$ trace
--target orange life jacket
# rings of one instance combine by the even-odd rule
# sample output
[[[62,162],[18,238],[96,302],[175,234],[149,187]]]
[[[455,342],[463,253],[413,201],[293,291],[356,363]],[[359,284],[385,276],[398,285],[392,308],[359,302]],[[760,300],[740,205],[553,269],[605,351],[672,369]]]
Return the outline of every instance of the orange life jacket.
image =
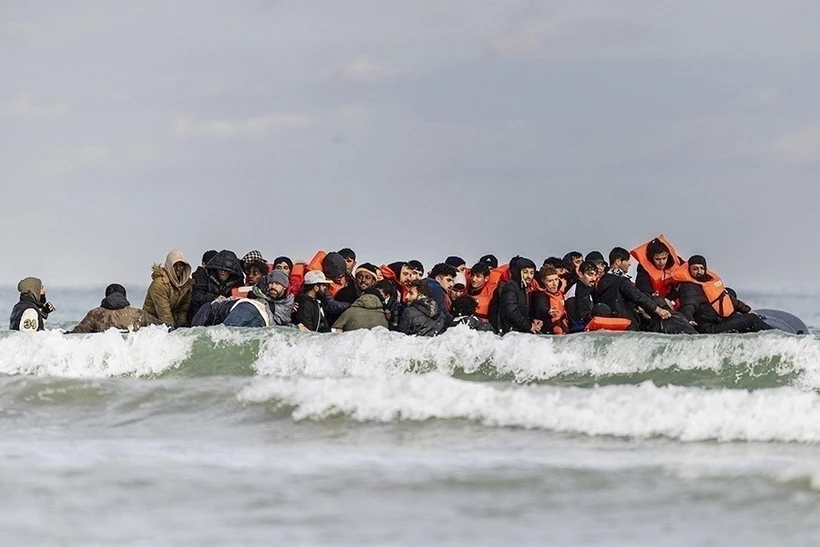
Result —
[[[560,313],[559,317],[555,319],[549,319],[553,326],[552,332],[555,334],[567,334],[569,331],[569,322],[566,313],[565,306],[564,293],[560,290],[555,294],[550,293],[534,278],[530,284],[530,290],[533,294],[537,292],[542,293],[548,297],[550,309],[557,309]]]
[[[659,270],[651,259],[647,255],[647,249],[650,242],[647,242],[640,246],[629,252],[646,271],[650,278],[653,290],[661,297],[666,297],[670,291],[670,287],[675,281],[673,277],[674,273],[679,269],[677,251],[662,234],[656,238],[668,248],[670,256],[674,260],[674,264],[670,269]]]
[[[506,275],[509,280],[509,265],[504,265],[494,269],[490,273],[484,286],[478,294],[470,295],[477,303],[477,307],[475,315],[485,321],[489,320],[489,310],[491,301],[494,293],[499,284],[503,281]],[[471,281],[468,281],[468,288],[471,287]]]
[[[675,271],[674,278],[676,281],[693,283],[701,286],[707,299],[710,304],[720,317],[727,318],[731,316],[735,311],[733,302],[720,277],[712,271],[707,270],[707,274],[712,278],[710,281],[704,282],[699,281],[692,277],[689,271],[689,265],[687,261]]]
[[[307,264],[300,262],[294,264],[291,270],[289,292],[294,295],[300,294],[304,281],[304,277],[307,270]]]
[[[308,263],[306,267],[306,271],[322,271],[323,269],[322,263],[328,252],[321,250],[316,252],[313,258]]]
[[[586,326],[585,329],[586,332],[602,330],[615,331],[625,331],[630,327],[631,323],[629,319],[614,317],[604,317],[594,316]]]

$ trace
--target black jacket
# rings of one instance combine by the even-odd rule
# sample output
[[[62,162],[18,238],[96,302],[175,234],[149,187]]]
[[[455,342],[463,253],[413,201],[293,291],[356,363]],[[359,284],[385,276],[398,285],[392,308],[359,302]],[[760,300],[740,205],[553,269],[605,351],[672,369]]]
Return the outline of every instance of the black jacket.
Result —
[[[631,320],[630,330],[640,330],[640,319],[637,313],[637,307],[641,307],[646,313],[651,314],[658,307],[653,298],[638,289],[628,277],[608,272],[601,277],[593,294],[595,303],[606,304],[616,316]]]
[[[316,332],[330,332],[330,326],[322,303],[317,299],[312,298],[305,293],[303,293],[296,297],[295,304],[298,308],[296,312],[292,314],[292,324],[297,325],[302,324],[309,330]]]
[[[535,268],[535,264],[530,259],[518,259],[511,262],[510,271],[511,280],[503,285],[500,289],[498,299],[498,327],[501,334],[509,332],[518,332],[529,333],[531,328],[531,320],[529,314],[529,295],[527,289],[522,286],[521,275],[521,270],[525,268]]]
[[[358,287],[355,282],[348,282],[348,284],[337,292],[334,298],[338,302],[351,304],[364,294]]]
[[[695,283],[681,283],[680,288],[680,300],[681,306],[679,311],[690,321],[694,321],[698,324],[699,330],[705,325],[722,323],[725,319],[718,314],[709,302],[701,286]],[[736,298],[731,291],[727,291],[727,294],[734,306],[735,312],[743,314],[747,313],[752,310],[748,305]]]
[[[446,324],[444,316],[439,312],[438,307],[435,301],[427,297],[421,297],[405,307],[401,313],[397,330],[405,334],[423,336],[436,336],[445,330]]]
[[[33,309],[37,311],[38,316],[38,321],[37,330],[40,331],[44,330],[45,324],[45,320],[48,316],[48,312],[43,307],[43,302],[35,300],[27,294],[21,294],[19,301],[13,308],[10,317],[10,324],[9,329],[13,331],[19,331],[22,317],[25,311],[29,309]]]
[[[591,320],[593,313],[593,301],[591,289],[579,280],[576,280],[569,288],[565,295],[565,308],[570,328],[570,333],[583,332],[587,324]]]
[[[204,269],[200,266],[192,275],[194,283],[188,317],[190,325],[194,316],[204,304],[210,303],[220,296],[229,297],[232,289],[244,285],[244,274],[240,260],[232,251],[222,250],[210,260]],[[218,279],[217,270],[224,270],[230,272],[228,279],[223,282]]]

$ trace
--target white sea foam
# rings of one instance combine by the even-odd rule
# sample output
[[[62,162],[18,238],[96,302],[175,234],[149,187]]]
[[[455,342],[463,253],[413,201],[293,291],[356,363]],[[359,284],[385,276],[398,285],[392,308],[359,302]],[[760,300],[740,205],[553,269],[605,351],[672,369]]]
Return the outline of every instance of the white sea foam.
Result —
[[[460,327],[435,338],[408,337],[381,329],[334,335],[293,335],[283,331],[273,332],[265,342],[255,366],[260,374],[282,376],[301,374],[320,377],[333,376],[391,376],[419,366],[451,374],[458,367],[471,374],[490,362],[496,374],[512,376],[519,381],[553,378],[563,374],[579,374],[595,376],[636,373],[673,368],[684,370],[704,369],[719,372],[728,364],[738,367],[762,365],[765,369],[783,375],[799,372],[807,386],[820,388],[820,342],[813,336],[798,337],[779,334],[674,337],[646,334],[611,335],[587,334],[564,337],[541,337],[511,334],[502,338]]]
[[[187,358],[192,348],[194,337],[177,333],[169,333],[163,327],[150,327],[124,336],[115,330],[93,335],[64,335],[57,331],[48,331],[36,333],[10,333],[0,338],[0,373],[79,378],[96,378],[118,376],[148,376],[158,374],[177,366]]]
[[[820,395],[791,388],[760,390],[706,390],[679,386],[657,387],[650,383],[633,386],[619,385],[590,389],[544,386],[520,386],[462,381],[437,373],[386,378],[279,378],[259,379],[239,392],[239,400],[250,403],[272,402],[293,409],[292,414],[295,420],[319,420],[339,414],[360,422],[423,421],[433,419],[467,419],[489,426],[505,426],[598,436],[603,435],[634,438],[666,437],[683,441],[739,441],[820,442]]]

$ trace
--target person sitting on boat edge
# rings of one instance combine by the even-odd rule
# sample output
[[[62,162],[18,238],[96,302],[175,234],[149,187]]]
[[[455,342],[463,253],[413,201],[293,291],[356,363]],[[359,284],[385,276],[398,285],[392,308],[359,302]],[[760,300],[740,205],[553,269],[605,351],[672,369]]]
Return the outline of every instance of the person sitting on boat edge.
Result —
[[[56,308],[46,299],[46,289],[41,280],[34,277],[26,277],[18,283],[17,289],[20,294],[20,298],[11,311],[9,329],[13,331],[34,332],[45,330],[45,323],[49,315]]]
[[[114,283],[105,288],[105,296],[99,307],[90,310],[78,325],[66,334],[95,333],[104,332],[112,328],[122,331],[135,331],[143,327],[161,324],[159,319],[138,308],[132,307],[128,301],[126,289],[122,285]]]
[[[591,262],[583,261],[578,267],[579,277],[569,288],[565,295],[565,307],[569,324],[569,333],[583,332],[593,317],[593,310],[594,306],[592,293],[598,278],[598,266]]]
[[[516,257],[510,261],[510,280],[500,287],[498,294],[498,330],[501,335],[511,332],[530,333],[539,333],[543,325],[542,320],[530,318],[530,305],[529,300],[530,286],[535,274],[535,264],[530,258]]]
[[[478,304],[474,298],[468,295],[463,295],[453,300],[452,307],[453,318],[452,326],[465,325],[472,330],[487,332],[494,332],[493,326],[474,315]]]
[[[181,251],[174,249],[167,254],[164,265],[153,264],[152,269],[152,281],[150,285],[142,308],[149,314],[156,317],[166,325],[173,328],[188,327],[188,312],[191,305],[191,299],[193,284],[191,277],[191,266]]]
[[[531,296],[531,316],[535,319],[540,319],[543,323],[541,330],[541,334],[566,334],[570,331],[565,306],[565,295],[560,287],[562,281],[556,268],[547,263],[542,267],[534,284],[540,290],[534,290]]]
[[[680,311],[700,333],[712,334],[729,332],[744,333],[772,329],[748,305],[738,299],[735,293],[726,288],[719,276],[708,269],[705,257],[701,255],[693,255],[687,262],[677,269],[674,275],[675,279],[680,282]]]
[[[410,335],[433,337],[445,331],[448,325],[435,300],[431,298],[430,286],[425,278],[413,281],[409,284],[405,293],[405,306],[402,310],[397,331]]]
[[[296,310],[293,314],[292,321],[300,330],[307,332],[331,332],[325,309],[323,296],[332,282],[326,278],[323,272],[316,270],[306,273],[301,294],[295,299],[295,306]]]
[[[359,298],[357,298],[332,326],[332,332],[346,332],[363,329],[373,329],[379,327],[388,328],[389,324],[385,312],[380,291],[374,287],[368,287]]]

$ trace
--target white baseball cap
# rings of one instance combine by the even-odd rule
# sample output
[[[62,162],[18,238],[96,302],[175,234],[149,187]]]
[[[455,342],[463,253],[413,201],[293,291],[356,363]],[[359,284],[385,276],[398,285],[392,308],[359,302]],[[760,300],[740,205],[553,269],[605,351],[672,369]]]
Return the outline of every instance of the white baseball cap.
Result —
[[[323,272],[318,270],[314,270],[306,273],[304,280],[304,285],[328,284],[332,284],[332,281],[328,280],[325,276]]]

